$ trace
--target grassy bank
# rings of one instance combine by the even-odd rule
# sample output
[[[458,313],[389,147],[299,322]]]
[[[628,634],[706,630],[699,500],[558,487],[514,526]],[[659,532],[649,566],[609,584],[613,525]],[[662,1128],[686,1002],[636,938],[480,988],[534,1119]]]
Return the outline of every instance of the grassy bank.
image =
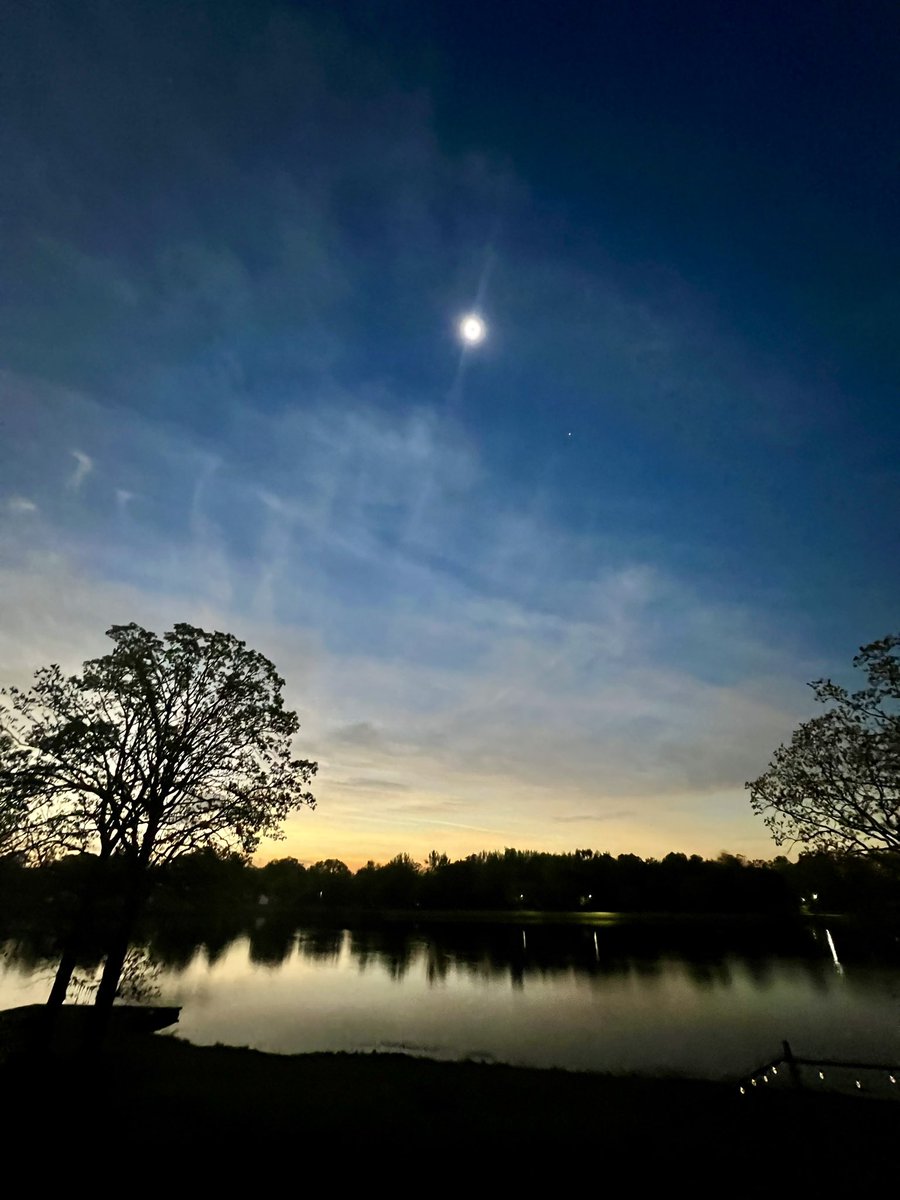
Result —
[[[102,1052],[85,1055],[72,1040],[48,1054],[14,1056],[0,1071],[0,1088],[10,1103],[3,1131],[9,1146],[45,1145],[51,1129],[53,1145],[90,1146],[100,1133],[112,1153],[128,1157],[135,1146],[164,1148],[166,1154],[240,1146],[241,1156],[269,1156],[286,1147],[367,1149],[393,1160],[454,1161],[441,1156],[484,1150],[494,1167],[516,1175],[577,1160],[590,1170],[629,1172],[635,1180],[661,1175],[683,1180],[734,1170],[747,1188],[768,1187],[776,1180],[886,1183],[900,1132],[900,1104],[839,1096],[785,1092],[741,1096],[735,1086],[698,1081],[600,1075],[470,1063],[441,1063],[391,1054],[321,1054],[282,1056],[235,1048],[194,1046],[171,1036],[126,1034],[114,1037]]]

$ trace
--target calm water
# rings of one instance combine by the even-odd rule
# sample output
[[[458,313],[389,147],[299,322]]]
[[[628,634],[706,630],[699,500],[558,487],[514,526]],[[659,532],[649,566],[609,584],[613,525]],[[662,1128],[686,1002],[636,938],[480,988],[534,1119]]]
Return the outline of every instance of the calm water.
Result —
[[[262,920],[245,935],[213,941],[169,934],[152,945],[154,1002],[184,1006],[177,1034],[197,1043],[221,1042],[280,1052],[399,1049],[441,1058],[473,1057],[527,1065],[679,1073],[713,1078],[740,1074],[775,1055],[786,1037],[799,1055],[883,1061],[900,1060],[900,959],[895,938],[874,947],[849,928],[832,928],[830,943],[824,925],[791,928],[607,921],[596,926],[496,925],[368,926],[350,929],[276,927]],[[0,965],[0,1008],[45,1000],[53,965],[9,944]]]

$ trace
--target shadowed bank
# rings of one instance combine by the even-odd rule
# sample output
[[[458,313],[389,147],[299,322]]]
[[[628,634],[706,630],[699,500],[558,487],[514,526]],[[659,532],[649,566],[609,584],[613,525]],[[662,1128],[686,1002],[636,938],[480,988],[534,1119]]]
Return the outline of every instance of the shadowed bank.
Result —
[[[768,1182],[883,1182],[900,1128],[900,1105],[874,1100],[785,1092],[743,1096],[730,1084],[533,1070],[468,1062],[438,1063],[391,1054],[278,1056],[225,1047],[198,1048],[164,1035],[113,1034],[103,1054],[86,1059],[75,1051],[13,1059],[0,1068],[0,1086],[19,1100],[5,1127],[11,1143],[23,1152],[32,1145],[47,1147],[47,1096],[77,1099],[51,1117],[54,1148],[95,1146],[97,1105],[103,1103],[103,1156],[130,1158],[135,1137],[163,1168],[179,1151],[194,1151],[194,1169],[232,1168],[228,1146],[239,1147],[241,1162],[260,1166],[273,1154],[295,1159],[295,1147],[316,1162],[323,1142],[352,1150],[378,1148],[388,1163],[407,1164],[422,1153],[488,1151],[479,1168],[516,1174],[539,1167],[579,1166],[610,1181],[609,1171],[626,1172],[634,1184],[659,1176],[698,1185],[724,1181],[710,1172],[735,1171],[753,1187]]]

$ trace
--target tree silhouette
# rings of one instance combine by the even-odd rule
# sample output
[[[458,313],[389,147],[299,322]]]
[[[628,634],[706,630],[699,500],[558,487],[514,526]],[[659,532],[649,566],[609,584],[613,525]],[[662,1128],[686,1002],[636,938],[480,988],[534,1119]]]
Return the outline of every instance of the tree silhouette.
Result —
[[[0,790],[0,859],[7,855],[23,852],[27,849],[27,838],[30,795],[20,787],[11,787]],[[20,749],[10,735],[0,727],[0,778],[14,772],[16,764],[26,752]]]
[[[97,995],[98,1006],[113,1003],[132,928],[146,897],[149,869],[203,848],[250,854],[263,836],[277,837],[289,812],[315,802],[307,788],[317,764],[291,757],[292,740],[299,727],[296,714],[285,709],[282,697],[283,681],[269,660],[230,634],[210,632],[181,623],[161,637],[134,624],[108,629],[115,648],[109,654],[84,663],[81,673],[66,677],[57,665],[38,670],[31,690],[5,690],[0,733],[11,745],[0,761],[0,811],[15,803],[27,805],[29,827],[37,843],[123,860],[126,875],[120,936],[109,952]]]
[[[831,706],[825,713],[800,725],[788,746],[779,746],[766,773],[748,784],[754,811],[763,816],[778,844],[801,842],[812,849],[857,854],[900,850],[900,635],[892,635],[863,647],[852,663],[867,674],[868,686],[853,693],[828,679],[811,682],[817,701]]]

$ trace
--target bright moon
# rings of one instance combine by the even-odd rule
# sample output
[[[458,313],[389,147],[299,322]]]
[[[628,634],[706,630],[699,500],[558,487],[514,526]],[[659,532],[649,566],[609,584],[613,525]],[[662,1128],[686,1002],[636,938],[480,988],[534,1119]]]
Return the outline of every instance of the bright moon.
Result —
[[[462,318],[459,324],[459,332],[462,339],[467,345],[475,345],[483,341],[486,335],[486,325],[482,318],[476,314],[468,314]]]

